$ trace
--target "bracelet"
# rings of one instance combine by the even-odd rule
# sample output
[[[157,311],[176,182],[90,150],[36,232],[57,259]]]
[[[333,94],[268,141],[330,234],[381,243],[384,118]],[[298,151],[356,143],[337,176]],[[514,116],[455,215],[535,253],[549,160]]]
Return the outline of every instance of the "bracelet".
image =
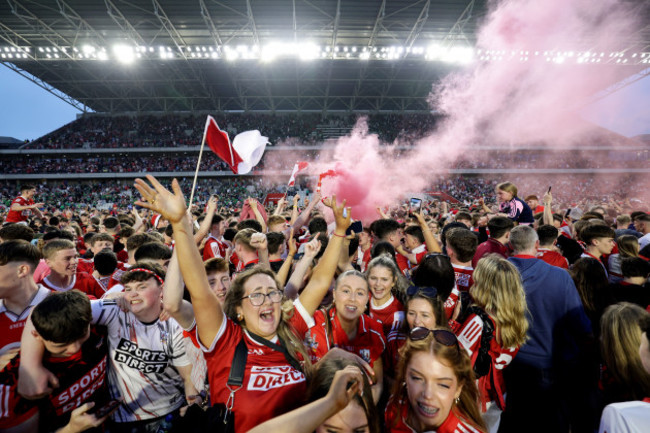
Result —
[[[335,236],[343,238],[344,238],[348,237],[345,235],[341,235],[333,232],[332,235]]]

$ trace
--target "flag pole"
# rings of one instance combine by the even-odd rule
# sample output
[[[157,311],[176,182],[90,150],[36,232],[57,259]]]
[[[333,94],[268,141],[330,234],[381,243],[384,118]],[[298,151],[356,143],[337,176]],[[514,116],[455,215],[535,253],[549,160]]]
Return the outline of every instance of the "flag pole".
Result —
[[[209,115],[206,123],[206,127],[205,127],[203,136],[196,168],[192,186],[190,198],[188,206],[188,209],[192,210],[191,209],[192,204],[194,196],[197,179],[201,161],[206,138],[206,134],[210,119]]]

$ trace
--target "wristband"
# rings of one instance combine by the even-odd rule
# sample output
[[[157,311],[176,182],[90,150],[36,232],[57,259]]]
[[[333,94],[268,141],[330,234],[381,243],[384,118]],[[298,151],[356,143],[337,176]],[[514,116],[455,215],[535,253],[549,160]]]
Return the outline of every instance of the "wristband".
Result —
[[[341,235],[333,232],[332,235],[335,236],[343,238],[344,238],[348,237],[345,235]]]

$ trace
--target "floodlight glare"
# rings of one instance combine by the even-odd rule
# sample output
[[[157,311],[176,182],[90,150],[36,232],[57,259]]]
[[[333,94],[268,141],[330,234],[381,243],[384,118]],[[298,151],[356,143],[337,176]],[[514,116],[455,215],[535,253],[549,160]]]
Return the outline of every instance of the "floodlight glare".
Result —
[[[133,62],[135,58],[133,47],[126,45],[117,44],[113,46],[113,52],[117,61],[125,64],[129,64]]]

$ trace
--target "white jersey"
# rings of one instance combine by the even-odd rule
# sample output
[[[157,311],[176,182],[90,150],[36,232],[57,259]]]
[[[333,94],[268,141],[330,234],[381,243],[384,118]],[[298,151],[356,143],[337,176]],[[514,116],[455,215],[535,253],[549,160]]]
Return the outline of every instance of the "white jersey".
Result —
[[[616,403],[606,406],[602,414],[599,433],[640,433],[647,432],[650,424],[650,403],[646,399],[643,401],[633,401],[620,403]]]
[[[117,422],[128,422],[151,419],[164,416],[183,405],[185,401],[183,380],[174,366],[185,366],[191,364],[186,356],[181,328],[175,320],[157,321],[147,324],[140,322],[131,312],[122,312],[113,300],[91,301],[94,324],[108,326],[110,367],[109,372],[109,387],[113,399],[122,399],[123,403],[113,415],[113,420]]]

